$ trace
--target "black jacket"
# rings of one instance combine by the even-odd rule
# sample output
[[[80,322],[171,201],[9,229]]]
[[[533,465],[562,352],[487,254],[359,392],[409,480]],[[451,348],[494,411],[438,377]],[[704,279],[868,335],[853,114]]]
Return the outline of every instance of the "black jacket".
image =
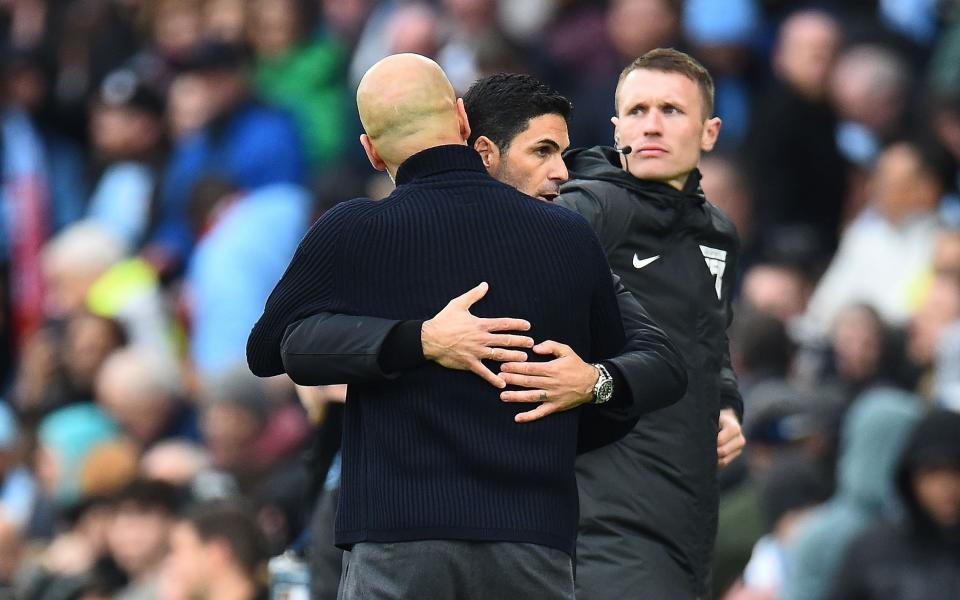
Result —
[[[285,370],[293,381],[301,385],[320,385],[334,383],[362,383],[399,377],[404,371],[424,363],[419,333],[422,322],[319,312],[290,326],[283,339],[281,353]],[[603,362],[615,379],[616,402],[600,407],[586,407],[582,414],[579,451],[584,452],[619,439],[632,428],[640,414],[665,407],[677,401],[686,390],[687,376],[679,352],[631,293],[624,288],[618,276],[612,275],[627,342],[619,354]]]
[[[688,389],[678,404],[643,415],[634,430],[621,441],[578,458],[578,477],[581,493],[581,521],[578,546],[578,590],[586,590],[584,597],[630,597],[656,577],[648,560],[651,541],[658,552],[665,552],[686,573],[688,581],[677,589],[704,596],[717,520],[716,445],[719,409],[730,406],[742,417],[742,402],[730,364],[726,330],[733,316],[730,307],[739,247],[734,225],[720,210],[707,202],[699,188],[699,172],[692,172],[683,190],[633,177],[619,166],[619,155],[610,147],[571,151],[565,158],[572,174],[557,201],[585,217],[597,233],[612,268],[679,349],[688,373]],[[620,565],[618,583],[611,584],[611,565]]]

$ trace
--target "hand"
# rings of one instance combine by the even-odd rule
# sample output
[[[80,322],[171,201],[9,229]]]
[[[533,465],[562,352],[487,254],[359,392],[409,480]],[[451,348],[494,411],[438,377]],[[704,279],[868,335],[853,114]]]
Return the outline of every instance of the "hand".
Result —
[[[450,369],[471,371],[499,389],[506,387],[506,382],[491,371],[480,361],[485,360],[520,362],[527,361],[526,352],[506,348],[531,348],[534,344],[533,339],[527,336],[499,333],[506,331],[528,331],[531,323],[521,319],[505,318],[477,318],[469,312],[470,307],[485,296],[489,285],[484,282],[451,301],[433,318],[424,322],[421,332],[421,339],[424,357]]]
[[[726,467],[741,454],[746,443],[745,437],[743,436],[741,426],[733,409],[728,408],[720,411],[719,420],[719,429],[717,443],[718,467],[722,469]]]
[[[553,413],[572,409],[593,399],[593,390],[600,375],[597,368],[585,362],[567,345],[552,341],[546,341],[533,347],[535,353],[543,355],[552,355],[557,357],[547,362],[507,362],[502,365],[500,376],[509,384],[532,389],[526,390],[501,392],[501,400],[505,402],[540,402],[539,406],[532,410],[520,413],[514,418],[517,423],[531,422]]]

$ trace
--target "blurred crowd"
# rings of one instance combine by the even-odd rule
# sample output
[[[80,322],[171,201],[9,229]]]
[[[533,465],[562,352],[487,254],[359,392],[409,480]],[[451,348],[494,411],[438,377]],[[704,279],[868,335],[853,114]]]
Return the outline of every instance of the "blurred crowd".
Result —
[[[312,546],[310,516],[336,482],[342,388],[298,390],[286,379],[259,380],[246,371],[245,338],[309,224],[335,203],[356,196],[384,197],[393,184],[370,168],[357,140],[360,130],[353,97],[359,77],[390,52],[417,52],[437,59],[461,94],[479,77],[506,70],[533,73],[574,101],[569,135],[574,146],[612,145],[613,92],[621,67],[651,48],[673,45],[706,64],[716,82],[721,143],[701,164],[704,191],[735,222],[742,242],[738,308],[729,339],[745,402],[746,455],[721,473],[722,502],[714,574],[716,597],[731,600],[790,598],[936,598],[923,590],[957,589],[960,558],[960,3],[956,0],[410,0],[0,0],[0,594],[32,600],[126,598],[252,598],[264,592],[266,557]]]

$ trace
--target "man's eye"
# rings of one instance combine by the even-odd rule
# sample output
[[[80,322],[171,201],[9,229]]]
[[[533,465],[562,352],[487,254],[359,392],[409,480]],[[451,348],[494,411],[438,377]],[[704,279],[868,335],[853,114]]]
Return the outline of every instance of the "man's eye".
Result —
[[[550,149],[546,147],[541,147],[543,148],[538,148],[536,151],[537,156],[542,157],[546,157],[550,155],[551,154],[551,150]]]
[[[681,111],[677,108],[672,106],[668,106],[663,109],[664,114],[679,114]]]

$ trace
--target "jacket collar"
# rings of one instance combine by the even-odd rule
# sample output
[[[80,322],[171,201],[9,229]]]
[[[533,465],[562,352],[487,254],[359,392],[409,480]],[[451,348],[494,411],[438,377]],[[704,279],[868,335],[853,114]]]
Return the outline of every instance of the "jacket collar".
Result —
[[[600,146],[592,148],[572,150],[563,155],[570,172],[570,179],[598,180],[610,182],[627,189],[633,190],[648,198],[654,198],[674,205],[682,199],[687,204],[700,205],[706,200],[700,187],[701,174],[697,168],[691,171],[683,188],[679,190],[665,183],[638,179],[623,169],[620,164],[620,154],[613,148]]]

